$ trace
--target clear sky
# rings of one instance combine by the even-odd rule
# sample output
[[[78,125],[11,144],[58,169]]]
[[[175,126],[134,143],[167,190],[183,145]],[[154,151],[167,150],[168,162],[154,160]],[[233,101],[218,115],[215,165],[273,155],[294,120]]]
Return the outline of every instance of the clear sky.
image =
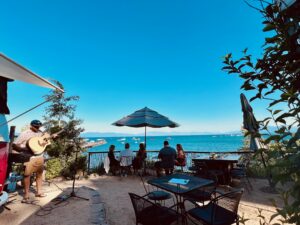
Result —
[[[237,57],[246,46],[254,56],[259,56],[264,39],[261,23],[262,19],[259,13],[245,4],[243,0],[222,1],[174,0],[127,0],[103,1],[97,0],[82,1],[76,0],[59,0],[45,1],[35,0],[20,1],[2,1],[0,17],[0,51],[11,58],[45,78],[58,80],[64,85],[67,95],[80,95],[76,116],[84,120],[83,126],[87,131],[110,132],[140,132],[136,129],[113,127],[111,123],[132,112],[146,106],[167,116],[182,126],[173,130],[178,132],[205,131],[213,132],[239,130],[242,123],[242,116],[239,97],[242,80],[235,76],[230,76],[221,71],[223,56],[232,51]],[[9,104],[12,117],[41,102],[42,96],[50,90],[19,82],[13,82],[9,87]],[[39,118],[43,113],[43,106],[29,114],[13,122],[19,129],[34,118]],[[253,102],[253,106],[258,119],[265,115],[264,104]],[[167,129],[160,129],[160,131],[174,131]]]

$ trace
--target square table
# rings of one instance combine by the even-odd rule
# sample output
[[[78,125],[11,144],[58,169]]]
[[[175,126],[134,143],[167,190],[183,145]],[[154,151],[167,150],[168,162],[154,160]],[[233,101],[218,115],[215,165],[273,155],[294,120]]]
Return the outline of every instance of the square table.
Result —
[[[181,195],[202,187],[210,185],[214,183],[214,182],[215,181],[202,178],[184,174],[171,174],[173,175],[163,176],[161,177],[148,180],[147,183],[172,193],[175,194],[177,211],[182,213],[180,214],[184,215],[185,213],[184,205],[183,203],[183,199]],[[187,223],[186,219],[183,215],[183,224]]]
[[[151,179],[147,181],[150,184],[159,188],[167,191],[172,193],[176,195],[181,195],[189,192],[202,187],[210,185],[214,183],[214,181],[198,177],[185,174],[171,174],[173,175],[164,176],[157,178]],[[168,182],[172,179],[182,179],[183,181],[185,183],[184,181],[189,181],[185,184],[179,184],[171,182]]]
[[[226,154],[224,155],[220,155],[220,156],[215,158],[211,158],[208,156],[201,157],[192,159],[194,161],[203,162],[207,165],[208,169],[217,170],[221,170],[224,172],[224,176],[225,180],[223,181],[225,185],[226,184],[230,184],[231,180],[230,172],[233,167],[233,164],[238,162],[241,157],[241,155],[237,154]]]

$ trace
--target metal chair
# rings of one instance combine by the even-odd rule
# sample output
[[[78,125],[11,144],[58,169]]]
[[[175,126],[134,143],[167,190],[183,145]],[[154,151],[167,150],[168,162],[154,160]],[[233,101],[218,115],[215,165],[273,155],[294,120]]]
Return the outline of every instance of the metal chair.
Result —
[[[211,200],[209,204],[203,206],[199,206],[196,202],[189,200],[191,199],[186,199],[184,203],[186,205],[188,201],[194,205],[195,207],[186,211],[187,218],[196,225],[198,221],[199,223],[207,225],[227,225],[235,223],[239,225],[239,217],[237,213],[240,200],[243,193],[243,189],[239,189],[234,191],[219,195]]]
[[[133,156],[121,156],[120,162],[121,172],[121,176],[128,176],[126,175],[131,174],[131,169],[133,158]]]
[[[201,202],[203,206],[205,202],[210,201],[212,200],[212,196],[213,196],[216,190],[216,186],[214,185],[210,186],[208,186],[203,188],[197,189],[187,193],[186,193],[181,196],[185,199],[189,199],[196,202]]]
[[[219,183],[219,179],[221,178],[223,183],[225,180],[225,176],[224,171],[216,169],[209,169],[206,163],[201,161],[196,160],[192,160],[194,168],[196,169],[196,174],[194,175],[201,177],[210,179],[214,180],[217,185]]]
[[[240,180],[240,183],[243,183],[245,188],[249,193],[252,189],[253,191],[253,187],[250,181],[248,176],[248,172],[247,172],[250,162],[250,160],[246,158],[244,158],[241,162],[237,163],[236,168],[235,166],[232,170],[231,168],[230,174],[233,179],[237,179]]]
[[[178,222],[181,217],[181,215],[171,208],[168,208],[155,203],[151,202],[143,197],[137,195],[132,193],[129,193],[135,213],[136,217],[136,225],[140,224],[147,225],[169,225],[175,222],[176,221]]]
[[[151,200],[155,202],[156,203],[157,201],[161,202],[172,198],[172,195],[168,192],[160,190],[150,191],[149,190],[146,186],[143,178],[141,175],[142,174],[138,174],[142,182],[144,188],[146,192],[146,193],[147,194],[142,197],[146,197]]]

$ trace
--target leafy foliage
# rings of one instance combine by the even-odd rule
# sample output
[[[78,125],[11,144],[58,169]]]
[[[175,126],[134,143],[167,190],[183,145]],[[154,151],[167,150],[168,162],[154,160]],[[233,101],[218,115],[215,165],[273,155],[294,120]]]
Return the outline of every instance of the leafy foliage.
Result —
[[[300,31],[299,26],[300,20],[299,7],[294,11],[291,9],[282,10],[276,3],[259,0],[260,7],[256,8],[263,16],[264,32],[268,32],[270,36],[266,38],[263,47],[263,55],[259,58],[255,60],[246,48],[243,52],[243,56],[239,59],[234,59],[231,53],[227,54],[224,58],[224,66],[222,69],[229,74],[235,74],[242,78],[244,82],[240,89],[250,92],[253,96],[250,101],[261,99],[259,100],[269,101],[268,111],[271,115],[260,122],[261,130],[267,132],[268,136],[265,142],[270,148],[261,150],[263,154],[267,156],[268,160],[268,171],[272,171],[273,176],[272,179],[275,183],[279,182],[288,186],[287,190],[281,190],[281,195],[285,205],[282,209],[278,208],[274,218],[279,215],[284,218],[283,222],[300,224],[300,136],[300,100],[299,96],[300,92],[300,47],[297,43],[297,38],[300,38]],[[276,125],[277,129],[274,134],[267,129],[271,123]]]
[[[59,159],[60,158],[54,158],[56,159],[52,159],[48,161],[47,162],[46,169],[46,173],[45,175],[47,180],[52,179],[61,175],[62,167],[61,163]]]
[[[60,134],[53,140],[52,144],[47,147],[47,152],[50,157],[54,157],[59,159],[61,166],[61,168],[58,174],[70,174],[63,171],[74,171],[72,166],[74,161],[76,151],[79,151],[79,156],[84,151],[81,147],[82,140],[80,137],[80,133],[84,131],[84,129],[80,127],[82,121],[75,118],[76,105],[72,102],[80,100],[78,96],[74,96],[66,97],[65,94],[54,89],[49,95],[44,96],[46,100],[50,100],[50,105],[46,108],[45,113],[44,119],[46,122],[46,127],[51,133],[55,133],[63,129],[64,131]],[[78,163],[77,171],[79,169],[85,170],[86,165],[83,163]],[[58,82],[55,83],[63,90],[63,86]],[[86,161],[85,157],[81,158]]]

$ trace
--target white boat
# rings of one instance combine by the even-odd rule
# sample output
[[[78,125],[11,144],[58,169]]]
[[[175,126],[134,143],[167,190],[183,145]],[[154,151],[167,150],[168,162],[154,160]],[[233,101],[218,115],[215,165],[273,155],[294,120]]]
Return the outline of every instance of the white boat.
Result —
[[[116,141],[125,141],[127,139],[125,138],[121,138]]]

